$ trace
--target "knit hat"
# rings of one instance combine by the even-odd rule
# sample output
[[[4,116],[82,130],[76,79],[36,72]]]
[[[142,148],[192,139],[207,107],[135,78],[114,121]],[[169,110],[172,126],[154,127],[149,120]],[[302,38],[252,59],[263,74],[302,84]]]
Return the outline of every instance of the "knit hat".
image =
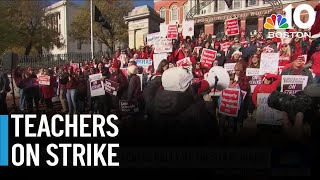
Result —
[[[266,73],[265,73],[262,78],[263,80],[266,79],[274,79],[278,76],[276,74]]]
[[[174,67],[164,71],[164,72],[162,76],[162,85],[164,89],[165,90],[170,91],[174,91],[185,92],[188,88],[190,85],[193,78],[193,76],[187,72],[188,71],[180,67]]]
[[[293,61],[297,60],[301,60],[304,61],[305,60],[304,56],[300,55],[298,56],[293,56]]]
[[[232,56],[234,56],[236,54],[242,55],[242,54],[239,50],[235,50],[237,51],[233,52]]]
[[[132,65],[128,67],[127,70],[128,75],[135,74],[137,74],[138,67],[134,65]]]
[[[214,44],[214,46],[220,46],[220,42],[216,41]]]

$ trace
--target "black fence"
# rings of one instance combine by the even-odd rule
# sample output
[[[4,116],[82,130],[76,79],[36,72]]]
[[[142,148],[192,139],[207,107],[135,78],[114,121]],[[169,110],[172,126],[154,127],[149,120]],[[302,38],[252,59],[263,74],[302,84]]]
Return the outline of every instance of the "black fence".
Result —
[[[85,61],[89,61],[93,59],[91,53],[68,53],[66,54],[51,54],[32,56],[20,56],[18,60],[18,65],[23,68],[31,67],[36,69],[43,68],[52,68],[56,66],[60,67],[69,64],[70,62],[71,61],[75,63],[81,63]],[[94,59],[95,57],[98,61],[102,60],[102,56],[108,56],[108,52],[96,52],[98,53],[94,53]],[[4,62],[2,60],[2,55],[0,58],[0,65],[2,66]]]

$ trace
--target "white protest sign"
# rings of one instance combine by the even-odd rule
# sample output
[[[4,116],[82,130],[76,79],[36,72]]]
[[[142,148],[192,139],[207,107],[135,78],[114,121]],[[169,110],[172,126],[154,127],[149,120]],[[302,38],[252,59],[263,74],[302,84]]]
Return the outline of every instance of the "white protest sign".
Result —
[[[148,34],[147,37],[147,45],[149,46],[154,45],[154,44],[157,40],[161,38],[161,36],[160,32],[158,32],[156,33]]]
[[[270,94],[271,93],[258,93],[257,96],[257,104],[256,123],[258,124],[277,125],[281,125],[283,117],[282,116],[282,112],[275,109],[273,109],[270,107],[268,105],[267,101]]]
[[[260,65],[260,69],[259,74],[261,75],[265,75],[263,74],[268,73],[277,74],[278,73],[279,59],[279,54],[277,53],[262,53],[261,56]]]
[[[247,68],[246,71],[246,76],[258,76],[259,74],[259,68]]]
[[[157,70],[158,67],[161,61],[165,59],[166,60],[168,55],[166,54],[168,53],[161,53],[159,54],[154,54],[153,57],[153,65],[155,70]]]
[[[103,78],[101,73],[98,74],[94,74],[89,76],[90,83],[90,87],[91,97],[99,96],[104,95],[105,95],[105,91],[103,81],[99,79]]]
[[[191,21],[184,21],[182,25],[182,31],[183,37],[189,36],[192,37],[194,36],[194,20],[189,20]]]
[[[237,63],[226,63],[225,62],[224,67],[228,72],[234,72],[234,68],[236,64]]]
[[[308,81],[308,76],[294,75],[282,75],[281,84],[281,92],[286,93],[284,94],[294,95],[299,92],[303,90],[306,86]]]
[[[249,81],[251,92],[253,92],[255,87],[260,84],[262,84],[262,77],[263,76],[259,75],[259,70],[260,72],[259,68],[247,68],[246,71],[246,75],[249,79]]]
[[[168,31],[168,25],[164,24],[166,23],[161,23],[160,26],[160,36],[164,38],[166,38]]]
[[[163,38],[162,39],[158,39],[155,43],[154,45],[155,49],[154,48],[154,53],[161,53],[168,52],[172,52],[172,41],[171,39]]]

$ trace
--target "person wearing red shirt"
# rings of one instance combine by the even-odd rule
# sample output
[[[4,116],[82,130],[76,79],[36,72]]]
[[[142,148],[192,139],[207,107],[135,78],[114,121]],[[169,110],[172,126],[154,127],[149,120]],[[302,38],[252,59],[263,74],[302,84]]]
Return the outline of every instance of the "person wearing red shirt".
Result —
[[[279,66],[286,66],[291,60],[291,55],[290,50],[288,46],[288,44],[284,43],[285,44],[281,44],[281,46],[279,54]]]
[[[204,78],[204,73],[202,68],[201,70],[200,62],[197,62],[195,66],[195,68],[193,72],[195,78],[199,78],[201,80],[205,79]]]
[[[315,75],[314,79],[314,83],[320,83],[320,43],[318,43],[315,48],[316,53],[315,51],[311,56],[309,63],[311,64],[311,69],[312,71]]]
[[[273,74],[267,73],[263,75],[263,84],[257,85],[254,90],[252,96],[252,101],[256,108],[257,106],[257,94],[260,93],[270,93],[276,90],[279,85],[279,84],[281,81],[281,77],[282,76]]]

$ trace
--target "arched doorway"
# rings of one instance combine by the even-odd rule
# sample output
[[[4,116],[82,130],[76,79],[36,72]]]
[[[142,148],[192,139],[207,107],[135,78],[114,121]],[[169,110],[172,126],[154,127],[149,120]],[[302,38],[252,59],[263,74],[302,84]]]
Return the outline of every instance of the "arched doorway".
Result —
[[[253,32],[254,30],[258,31],[258,17],[252,16],[254,17],[250,17],[246,19],[246,37],[248,37],[252,31]]]

